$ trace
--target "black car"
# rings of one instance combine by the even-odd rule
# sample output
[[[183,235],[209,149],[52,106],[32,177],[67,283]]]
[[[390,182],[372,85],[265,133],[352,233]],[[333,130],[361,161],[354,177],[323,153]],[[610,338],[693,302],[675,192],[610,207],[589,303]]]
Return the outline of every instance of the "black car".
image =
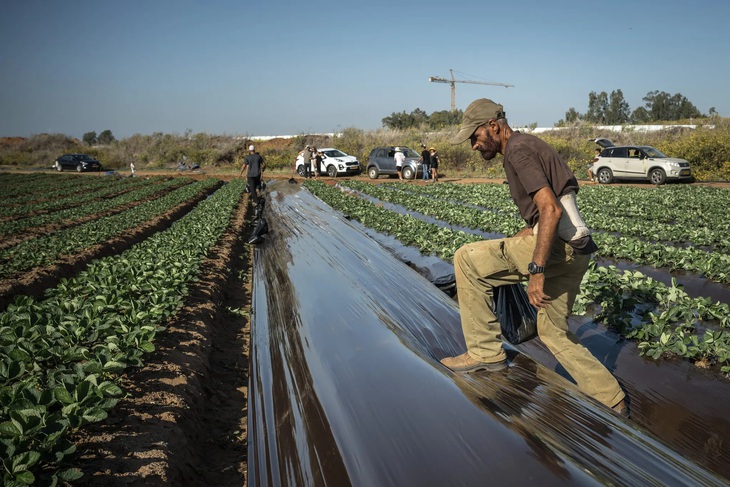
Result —
[[[55,168],[60,172],[64,170],[75,170],[79,172],[86,171],[102,171],[101,163],[97,160],[86,154],[65,154],[56,160],[53,166]]]

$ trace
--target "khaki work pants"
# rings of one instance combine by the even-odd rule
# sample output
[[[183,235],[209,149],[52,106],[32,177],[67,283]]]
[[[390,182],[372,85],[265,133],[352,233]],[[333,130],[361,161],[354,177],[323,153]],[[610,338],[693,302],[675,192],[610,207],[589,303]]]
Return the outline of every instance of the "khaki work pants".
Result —
[[[493,311],[493,288],[528,280],[527,264],[531,262],[536,242],[536,235],[493,240],[488,240],[465,245],[458,249],[454,257],[455,272],[462,327],[469,355],[476,360],[491,363],[500,361],[506,358],[501,339],[500,325]],[[615,377],[579,341],[576,335],[569,330],[567,322],[583,276],[588,268],[591,255],[576,255],[570,246],[557,238],[546,266],[544,293],[551,297],[551,305],[537,312],[537,329],[539,337],[574,380],[583,392],[611,408],[625,397]]]

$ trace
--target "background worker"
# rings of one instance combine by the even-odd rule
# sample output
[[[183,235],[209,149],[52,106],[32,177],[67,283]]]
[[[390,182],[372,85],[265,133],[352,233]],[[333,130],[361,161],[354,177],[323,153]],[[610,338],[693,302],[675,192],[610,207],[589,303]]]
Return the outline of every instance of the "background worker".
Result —
[[[595,175],[592,173],[591,168],[595,159],[595,158],[599,156],[602,150],[600,148],[596,148],[595,151],[594,159],[590,161],[589,162],[587,166],[587,171],[591,182],[595,182]]]
[[[425,144],[421,144],[422,150],[421,155],[418,161],[422,163],[423,170],[423,174],[422,179],[427,180],[429,179],[430,167],[430,151],[427,149]]]
[[[249,145],[249,154],[245,157],[240,171],[239,176],[243,175],[244,171],[246,172],[247,184],[251,194],[251,201],[256,202],[257,196],[257,191],[260,185],[262,175],[265,169],[265,162],[262,156],[255,151],[255,145]]]
[[[313,171],[314,179],[317,180],[320,173],[323,158],[322,154],[316,147],[312,147],[312,155]]]
[[[400,181],[403,181],[402,172],[402,167],[405,160],[405,156],[401,150],[400,147],[396,147],[395,150],[394,159],[398,176]]]
[[[569,329],[567,321],[592,253],[598,249],[578,211],[575,200],[578,184],[572,172],[554,149],[542,140],[532,135],[514,131],[508,125],[503,107],[486,98],[471,102],[464,113],[461,129],[451,142],[457,144],[469,140],[473,150],[478,150],[485,161],[491,161],[499,153],[503,155],[503,165],[512,197],[527,225],[515,237],[477,242],[462,246],[454,255],[454,263],[461,322],[468,351],[462,355],[441,359],[442,364],[456,372],[491,371],[506,368],[507,362],[501,339],[500,325],[493,311],[493,287],[528,281],[527,293],[531,304],[537,308],[537,326],[538,336],[574,380],[582,391],[620,414],[628,415],[624,393],[613,375],[586,349]]]
[[[308,144],[302,152],[304,172],[304,177],[307,178],[311,177],[311,148]]]
[[[430,165],[431,177],[433,182],[438,182],[438,170],[440,159],[435,148],[429,148],[430,156]]]

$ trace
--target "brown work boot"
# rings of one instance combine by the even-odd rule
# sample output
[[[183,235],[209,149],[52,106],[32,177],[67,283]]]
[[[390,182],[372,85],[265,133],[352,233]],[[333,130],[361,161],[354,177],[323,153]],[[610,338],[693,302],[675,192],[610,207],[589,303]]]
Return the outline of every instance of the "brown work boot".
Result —
[[[472,358],[468,353],[468,352],[455,357],[447,357],[441,360],[441,363],[453,371],[463,373],[469,373],[482,370],[491,372],[505,369],[507,366],[507,359],[492,363],[482,362]]]
[[[628,419],[630,416],[629,410],[625,400],[622,399],[621,401],[612,407],[612,410],[623,417]]]

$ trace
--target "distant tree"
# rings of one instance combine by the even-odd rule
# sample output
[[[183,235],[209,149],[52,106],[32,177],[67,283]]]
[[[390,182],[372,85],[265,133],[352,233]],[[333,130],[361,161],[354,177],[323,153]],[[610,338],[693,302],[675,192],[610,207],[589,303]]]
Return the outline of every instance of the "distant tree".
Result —
[[[685,97],[678,93],[672,96],[672,105],[676,111],[675,114],[677,120],[693,118],[706,117]]]
[[[107,129],[101,132],[98,137],[97,140],[99,144],[106,145],[110,144],[116,140],[113,135],[111,131]]]
[[[606,113],[608,106],[608,96],[605,91],[598,94],[595,92],[590,92],[589,97],[588,110],[585,116],[586,121],[593,123],[601,124],[605,123]]]
[[[417,107],[411,114],[413,126],[419,126],[423,124],[427,124],[429,120],[429,115],[424,111]]]
[[[392,129],[397,129],[399,130],[407,128],[411,126],[411,120],[410,116],[404,111],[399,113],[394,112],[389,116],[382,119],[382,123],[384,127]]]
[[[460,109],[452,112],[443,111],[441,112],[435,112],[430,116],[420,108],[417,108],[410,113],[402,112],[395,112],[381,120],[384,127],[394,129],[404,129],[426,125],[433,127],[441,127],[460,123],[463,113]]]
[[[577,112],[575,108],[572,107],[566,112],[565,117],[565,122],[563,123],[568,123],[568,124],[577,122],[582,118],[581,113]]]
[[[649,121],[671,121],[683,119],[703,117],[700,111],[684,96],[679,93],[672,95],[662,91],[651,91],[643,98],[646,110],[649,116]]]
[[[630,117],[630,121],[633,123],[648,123],[651,119],[651,115],[649,111],[644,107],[639,107],[633,111]]]
[[[90,146],[91,146],[97,143],[97,135],[95,131],[91,131],[91,132],[84,133],[83,138],[83,142]]]
[[[390,116],[382,119],[383,127],[397,130],[401,130],[426,125],[431,128],[436,129],[455,125],[459,125],[464,114],[463,110],[443,110],[429,114],[419,108],[417,108],[410,113],[404,111],[391,113]]]
[[[460,124],[463,116],[463,111],[458,109],[453,111],[449,110],[436,111],[431,114],[429,118],[429,126],[432,128],[437,129]]]
[[[628,122],[630,118],[630,112],[628,103],[625,100],[622,91],[619,89],[611,92],[610,99],[605,114],[605,123],[609,125],[619,125]]]
[[[646,93],[648,94],[643,98],[649,117],[649,121],[671,120],[670,96],[667,92],[654,91]]]

